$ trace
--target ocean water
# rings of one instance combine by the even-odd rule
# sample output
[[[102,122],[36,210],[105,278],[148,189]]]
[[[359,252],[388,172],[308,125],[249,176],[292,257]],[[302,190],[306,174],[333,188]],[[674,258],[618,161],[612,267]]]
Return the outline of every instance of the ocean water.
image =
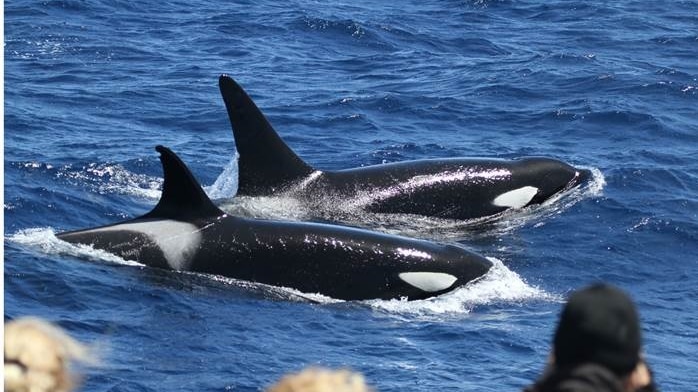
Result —
[[[698,2],[480,0],[391,2],[151,1],[10,0],[5,2],[4,201],[4,319],[34,314],[53,321],[100,351],[102,365],[87,370],[83,391],[211,390],[258,391],[287,373],[307,366],[346,367],[362,372],[377,391],[518,391],[537,377],[543,368],[560,308],[569,292],[600,279],[620,286],[634,297],[641,313],[646,355],[662,391],[692,391],[698,381],[698,106]],[[348,223],[411,236],[457,242],[494,260],[495,268],[483,280],[432,300],[344,302],[321,296],[210,276],[157,270],[56,240],[55,232],[105,224],[140,215],[156,204],[163,175],[154,145],[168,145],[184,159],[212,197],[228,201],[233,212],[266,218],[304,220],[305,212],[291,201],[271,198],[232,199],[236,188],[235,144],[216,82],[221,73],[230,74],[246,88],[285,140],[306,161],[324,170],[424,158],[551,156],[594,171],[592,183],[545,206],[513,214],[485,226],[410,217],[351,216]]]

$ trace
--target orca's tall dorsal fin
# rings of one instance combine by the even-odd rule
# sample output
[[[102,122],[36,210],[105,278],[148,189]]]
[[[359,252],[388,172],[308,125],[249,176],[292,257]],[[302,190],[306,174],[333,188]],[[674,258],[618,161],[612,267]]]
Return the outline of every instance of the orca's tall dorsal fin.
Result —
[[[239,156],[238,169],[239,173],[238,194],[251,196],[268,195],[278,188],[288,183],[305,177],[313,172],[313,168],[306,163],[291,150],[283,141],[256,105],[244,90],[230,77],[222,74],[219,79],[219,86],[230,120]]]
[[[161,198],[156,206],[148,213],[141,218],[158,218],[181,219],[223,215],[224,213],[213,204],[189,169],[176,154],[166,147],[158,145],[155,150],[161,154],[160,159],[163,167],[164,179]]]

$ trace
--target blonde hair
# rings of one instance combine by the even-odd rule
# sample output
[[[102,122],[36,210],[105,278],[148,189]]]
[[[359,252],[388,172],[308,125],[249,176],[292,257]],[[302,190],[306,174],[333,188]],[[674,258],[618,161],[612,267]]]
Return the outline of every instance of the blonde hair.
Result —
[[[69,363],[74,362],[93,363],[95,358],[88,352],[87,347],[73,339],[60,329],[45,321],[36,318],[24,317],[5,324],[4,345],[4,391],[9,392],[64,392],[72,390],[77,381],[75,377],[69,370]]]
[[[267,392],[371,392],[374,391],[365,384],[364,377],[360,374],[345,370],[333,370],[318,368],[310,368],[295,374],[290,374],[283,377],[279,382],[267,389]]]

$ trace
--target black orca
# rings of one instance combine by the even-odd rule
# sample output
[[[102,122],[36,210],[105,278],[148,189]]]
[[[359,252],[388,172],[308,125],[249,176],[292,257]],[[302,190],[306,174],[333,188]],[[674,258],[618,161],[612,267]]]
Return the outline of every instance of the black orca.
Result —
[[[377,233],[366,230],[318,223],[267,221],[229,216],[214,205],[184,163],[168,148],[157,146],[164,172],[163,195],[153,210],[135,219],[96,228],[59,233],[57,237],[70,243],[83,244],[153,267],[213,274],[249,281],[297,289],[305,293],[319,293],[338,299],[353,300],[406,298],[410,300],[427,298],[452,290],[484,275],[493,266],[489,260],[458,246]]]
[[[249,196],[281,195],[294,197],[308,204],[315,203],[320,197],[339,201],[344,206],[353,206],[373,213],[401,213],[464,220],[494,216],[510,209],[518,209],[543,202],[584,182],[591,175],[590,171],[575,168],[558,160],[534,157],[510,160],[453,158],[409,161],[332,171],[319,171],[307,164],[288,147],[246,92],[228,75],[220,75],[219,85],[229,116],[239,156],[238,166],[239,170],[238,195]],[[312,208],[322,207],[321,203]]]

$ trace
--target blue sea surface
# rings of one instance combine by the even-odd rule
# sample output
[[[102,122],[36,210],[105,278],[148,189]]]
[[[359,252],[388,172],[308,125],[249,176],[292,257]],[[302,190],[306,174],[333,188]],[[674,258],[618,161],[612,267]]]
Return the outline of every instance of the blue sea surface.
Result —
[[[45,317],[99,350],[102,365],[87,369],[83,391],[259,391],[289,372],[312,365],[359,370],[378,391],[517,391],[534,380],[543,369],[560,309],[569,292],[601,279],[626,289],[639,304],[646,355],[662,391],[693,391],[698,379],[698,1],[564,1],[450,0],[321,2],[309,1],[153,1],[11,0],[5,2],[4,201],[4,320],[30,315]],[[550,156],[594,171],[592,183],[545,206],[515,214],[477,230],[452,222],[398,216],[391,222],[375,222],[371,216],[354,216],[351,224],[412,236],[459,243],[496,261],[494,270],[481,281],[432,300],[343,302],[325,297],[212,276],[156,270],[58,240],[54,233],[116,222],[148,212],[159,200],[162,172],[155,145],[170,146],[187,163],[212,197],[230,200],[236,189],[235,145],[216,80],[226,72],[244,86],[288,144],[309,163],[320,169],[338,169],[424,158]],[[292,201],[262,198],[240,202],[233,208],[254,216],[304,220],[304,215]]]

